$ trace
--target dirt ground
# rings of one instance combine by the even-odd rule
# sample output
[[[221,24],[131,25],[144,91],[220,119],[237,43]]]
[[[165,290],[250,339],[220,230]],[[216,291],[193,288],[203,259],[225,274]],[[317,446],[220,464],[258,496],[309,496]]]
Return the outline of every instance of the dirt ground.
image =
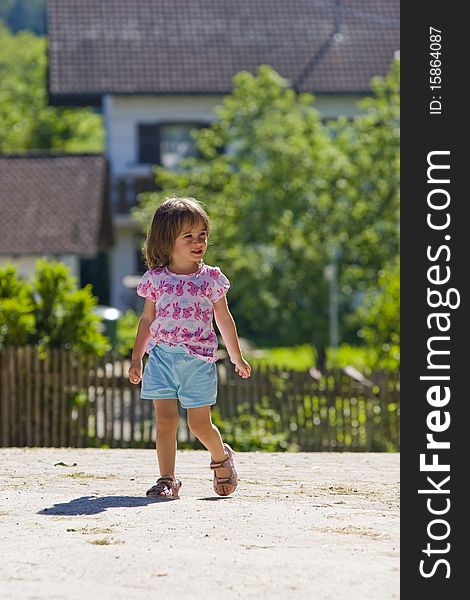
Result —
[[[0,584],[3,600],[31,599],[72,600],[98,597],[102,600],[127,600],[162,597],[195,600],[211,598],[342,600],[385,600],[399,598],[399,454],[358,453],[237,453],[235,458],[241,482],[234,495],[223,499],[214,493],[207,451],[178,451],[177,474],[182,480],[181,499],[172,501],[145,498],[145,491],[157,478],[155,451],[150,450],[52,449],[0,449],[1,479],[0,533],[1,541]]]

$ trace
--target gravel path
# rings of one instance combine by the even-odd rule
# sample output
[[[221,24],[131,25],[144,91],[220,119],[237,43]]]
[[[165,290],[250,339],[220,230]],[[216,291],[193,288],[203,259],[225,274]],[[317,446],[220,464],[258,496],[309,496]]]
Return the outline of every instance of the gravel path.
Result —
[[[399,598],[399,455],[362,453],[237,453],[236,459],[241,481],[235,495],[222,499],[213,492],[207,451],[178,451],[177,473],[183,482],[180,500],[167,501],[145,498],[145,491],[156,479],[156,462],[154,450],[48,449],[0,449],[1,477],[0,535],[1,539],[0,584],[3,600],[78,600],[98,597],[102,600],[127,600],[164,597],[182,600],[231,599],[387,600]]]

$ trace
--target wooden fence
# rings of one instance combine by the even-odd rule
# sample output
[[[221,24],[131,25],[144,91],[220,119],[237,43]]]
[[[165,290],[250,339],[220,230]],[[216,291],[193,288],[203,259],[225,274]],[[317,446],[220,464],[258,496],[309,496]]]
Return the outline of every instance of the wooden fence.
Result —
[[[111,353],[99,359],[61,350],[50,350],[41,357],[36,347],[7,348],[0,356],[0,446],[101,447],[154,447],[155,437],[153,402],[140,400],[140,387],[130,384],[127,378],[129,360]],[[223,429],[225,424],[247,437],[258,427],[259,446],[263,448],[263,440],[283,439],[286,448],[308,451],[363,451],[398,450],[400,397],[398,374],[384,372],[374,373],[369,380],[349,374],[343,370],[330,371],[321,375],[313,370],[302,372],[279,368],[254,368],[251,378],[244,380],[234,373],[232,364],[217,361],[219,389],[217,405]],[[186,426],[186,421],[182,417],[179,430],[179,443],[188,447],[200,447]]]

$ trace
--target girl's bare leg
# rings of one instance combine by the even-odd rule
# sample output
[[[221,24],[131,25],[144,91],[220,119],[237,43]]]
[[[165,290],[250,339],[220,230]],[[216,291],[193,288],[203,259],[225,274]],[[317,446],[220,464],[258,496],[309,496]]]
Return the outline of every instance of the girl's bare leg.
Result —
[[[202,406],[204,407],[191,408],[187,409],[187,414],[188,426],[192,432],[210,452],[211,458],[214,462],[223,462],[227,457],[223,444],[223,441],[219,430],[212,422],[211,417],[210,406]],[[229,477],[231,472],[230,469],[224,468],[216,469],[216,475],[219,477]]]
[[[177,441],[177,431],[179,422],[178,401],[175,399],[161,399],[153,401],[155,409],[156,427],[156,447],[158,464],[161,477],[170,475],[174,477],[175,472]]]

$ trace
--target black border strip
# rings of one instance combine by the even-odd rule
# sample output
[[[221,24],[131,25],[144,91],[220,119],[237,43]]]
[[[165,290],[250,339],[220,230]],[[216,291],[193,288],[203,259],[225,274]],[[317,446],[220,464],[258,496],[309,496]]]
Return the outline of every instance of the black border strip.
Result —
[[[468,33],[458,3],[443,3],[432,0],[422,4],[411,2],[401,4],[402,43],[401,48],[401,157],[402,179],[401,206],[401,330],[402,334],[401,451],[402,508],[401,515],[401,586],[403,598],[457,598],[464,594],[467,567],[466,530],[466,468],[467,441],[470,437],[468,413],[469,395],[464,387],[469,369],[468,284],[469,270],[466,266],[470,252],[466,244],[470,231],[465,215],[468,193],[465,188],[468,150],[464,149],[464,137],[468,129],[464,89],[467,84]],[[440,51],[440,73],[431,71],[432,50]],[[427,447],[431,433],[443,446],[434,449]],[[431,89],[430,77],[441,76],[441,88]],[[430,38],[430,27],[440,30],[440,38]],[[450,354],[431,354],[435,350],[445,350]],[[447,169],[428,167],[432,164],[451,167]],[[430,470],[433,461],[443,466]],[[446,298],[453,307],[444,305]],[[443,229],[433,228],[448,223]],[[420,469],[420,454],[424,456]]]

